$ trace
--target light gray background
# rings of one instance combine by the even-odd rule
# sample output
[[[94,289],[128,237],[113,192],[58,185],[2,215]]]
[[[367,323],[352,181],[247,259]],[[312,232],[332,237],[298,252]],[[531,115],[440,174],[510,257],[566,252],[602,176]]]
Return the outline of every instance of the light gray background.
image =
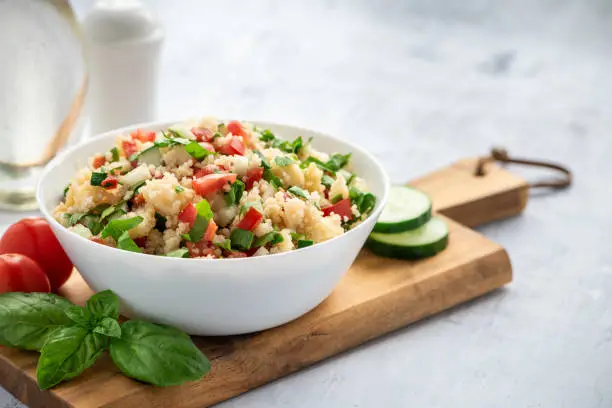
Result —
[[[509,407],[588,408],[612,406],[612,225],[611,210],[612,130],[612,3],[606,0],[408,1],[218,1],[151,1],[168,29],[161,84],[160,119],[202,114],[272,120],[318,129],[354,141],[371,150],[384,164],[394,182],[402,182],[461,158],[485,153],[493,145],[503,145],[516,155],[557,160],[572,166],[577,180],[570,192],[533,196],[523,216],[480,228],[483,233],[508,248],[515,270],[515,281],[504,290],[412,326],[220,405],[229,407],[361,407]],[[0,213],[2,229],[21,215]],[[8,395],[0,391],[0,407],[13,406]],[[89,2],[74,1],[80,14]]]

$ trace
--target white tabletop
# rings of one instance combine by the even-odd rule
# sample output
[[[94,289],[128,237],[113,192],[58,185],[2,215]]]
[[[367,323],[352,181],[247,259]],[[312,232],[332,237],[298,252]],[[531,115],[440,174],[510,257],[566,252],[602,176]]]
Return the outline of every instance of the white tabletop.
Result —
[[[279,121],[314,128],[358,142],[380,158],[394,181],[400,183],[463,157],[484,154],[493,145],[501,145],[520,156],[554,159],[572,166],[577,178],[572,190],[555,194],[534,194],[523,216],[479,228],[482,232],[508,249],[515,271],[515,281],[505,289],[402,330],[220,405],[225,408],[334,407],[490,408],[495,407],[588,408],[612,406],[612,216],[612,190],[609,179],[612,172],[612,55],[609,41],[612,36],[612,10],[605,0],[566,2],[535,0],[528,2],[357,0],[219,2],[151,0],[166,25],[167,35],[161,85],[160,118],[168,119],[202,114]],[[4,227],[21,215],[0,213],[0,224]],[[14,406],[0,390],[0,407]],[[88,2],[74,1],[80,13]]]

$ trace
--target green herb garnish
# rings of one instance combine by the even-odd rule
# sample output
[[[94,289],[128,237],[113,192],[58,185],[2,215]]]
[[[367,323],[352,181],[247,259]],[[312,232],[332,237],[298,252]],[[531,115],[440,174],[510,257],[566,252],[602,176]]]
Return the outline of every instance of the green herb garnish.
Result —
[[[209,221],[213,219],[213,213],[211,209],[210,205],[207,200],[203,199],[195,205],[197,215],[193,225],[188,235],[191,242],[199,242],[204,236],[208,226]]]
[[[166,226],[167,218],[163,216],[157,212],[155,212],[155,215],[156,223],[154,228],[161,232],[163,232],[166,230]]]
[[[279,177],[275,176],[270,169],[265,169],[263,175],[263,179],[265,180],[276,189],[278,189],[282,187],[283,186],[282,182]]]
[[[272,132],[268,129],[267,129],[262,132],[261,133],[260,140],[264,142],[267,142],[274,141],[276,138]]]
[[[236,180],[231,186],[229,191],[225,195],[225,201],[228,206],[232,206],[233,205],[238,204],[245,190],[245,185],[241,180]]]
[[[311,240],[298,240],[297,243],[297,249],[307,247],[312,245],[315,243]]]
[[[53,294],[44,293],[5,293],[0,295],[0,344],[26,350],[40,350],[40,357],[37,366],[37,378],[40,389],[47,389],[79,375],[96,361],[107,347],[113,361],[126,376],[158,386],[176,385],[202,378],[210,369],[210,363],[184,332],[170,326],[154,324],[136,320],[119,323],[119,300],[112,291],[103,291],[91,297],[83,308]]]
[[[254,234],[250,231],[244,230],[239,228],[235,228],[230,234],[230,238],[232,247],[241,250],[247,250],[251,248],[254,238]]]
[[[328,175],[324,174],[321,179],[321,183],[328,188],[333,184],[334,180],[333,178]]]
[[[292,240],[297,241],[306,239],[306,235],[297,233],[295,232],[291,232],[290,234],[292,238]]]
[[[117,240],[117,248],[133,252],[142,252],[142,250],[129,235],[128,231],[124,231],[119,237]]]
[[[361,192],[358,188],[354,187],[350,187],[349,192],[349,198],[351,199],[351,203],[357,206],[357,208],[361,214],[366,214],[373,210],[376,204],[376,198],[373,194]]]
[[[123,219],[115,219],[110,221],[104,228],[101,233],[101,238],[113,237],[117,242],[122,234],[130,230],[138,225],[143,221],[143,217],[139,216],[135,216],[135,217]]]
[[[119,161],[120,157],[119,151],[117,147],[113,147],[110,151],[112,157],[111,162],[115,162]]]
[[[79,222],[86,214],[84,213],[76,213],[70,214],[66,213],[65,215],[64,213],[64,217],[67,221],[69,225],[69,226],[73,226]]]
[[[274,245],[280,243],[284,241],[283,235],[276,231],[272,231],[256,239],[253,245],[255,247],[261,247],[270,244],[270,245]]]
[[[326,165],[331,168],[335,171],[337,171],[341,169],[347,165],[350,160],[351,154],[352,153],[349,153],[345,155],[339,154],[333,154],[327,162]]]
[[[227,134],[228,132],[228,130],[225,124],[223,123],[219,123],[217,127],[217,131],[222,134]]]
[[[169,252],[164,256],[170,257],[185,258],[189,258],[189,250],[186,248],[179,248],[179,249]]]
[[[102,231],[104,227],[102,223],[100,222],[98,217],[92,214],[88,214],[81,218],[80,222],[86,227],[90,230],[93,235],[97,235]]]
[[[270,164],[264,155],[258,150],[254,150],[254,153],[260,158],[262,165],[263,168],[265,169],[269,169],[271,168]]]
[[[71,184],[69,184],[64,188],[63,192],[63,196],[65,200],[67,195],[67,194],[71,186]]]
[[[291,164],[295,163],[295,160],[287,156],[276,156],[274,159],[275,162],[277,166],[284,167],[291,165]]]
[[[207,156],[212,154],[214,153],[206,149],[198,143],[194,141],[192,141],[184,147],[188,154],[190,154],[193,158],[197,160],[201,160]]]
[[[331,198],[330,202],[333,204],[335,204],[343,199],[343,195],[342,194],[338,194]]]
[[[101,186],[101,184],[107,177],[107,173],[105,172],[92,172],[90,180],[90,184],[93,186]]]
[[[213,244],[220,248],[229,251],[231,251],[231,240],[229,239],[225,239],[223,243],[220,243],[216,242]]]
[[[304,199],[307,200],[310,198],[308,192],[297,186],[291,186],[287,191],[292,194],[296,196]]]
[[[185,191],[185,189],[181,186],[175,186],[174,189],[176,193],[181,193]]]

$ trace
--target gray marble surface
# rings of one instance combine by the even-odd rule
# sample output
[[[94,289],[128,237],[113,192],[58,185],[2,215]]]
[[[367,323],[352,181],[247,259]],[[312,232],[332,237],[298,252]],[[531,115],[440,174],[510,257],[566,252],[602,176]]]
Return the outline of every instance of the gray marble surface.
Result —
[[[496,407],[587,408],[612,407],[612,219],[611,215],[612,130],[612,3],[606,0],[454,1],[240,1],[208,2],[151,0],[166,25],[167,37],[161,85],[160,118],[175,118],[206,113],[227,117],[267,119],[319,129],[359,143],[381,158],[393,181],[402,182],[460,158],[484,153],[493,145],[503,145],[517,155],[558,160],[571,166],[577,176],[573,189],[558,194],[533,194],[524,215],[479,228],[484,234],[508,248],[516,278],[506,289],[419,323],[220,405],[225,408],[286,407],[414,407]],[[0,213],[0,229],[20,216]],[[10,396],[0,390],[0,407],[13,407]],[[74,1],[81,14],[89,2]]]

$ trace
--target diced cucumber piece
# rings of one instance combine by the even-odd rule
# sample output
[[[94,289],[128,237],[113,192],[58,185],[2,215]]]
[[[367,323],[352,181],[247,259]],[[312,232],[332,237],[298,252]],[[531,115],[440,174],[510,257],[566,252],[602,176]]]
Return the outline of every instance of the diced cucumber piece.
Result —
[[[438,253],[446,248],[448,241],[448,228],[445,222],[441,219],[437,217],[432,217],[428,222],[419,228],[398,233],[383,233],[373,232],[370,236],[367,243],[368,248],[377,255],[386,257],[404,259],[417,259],[432,256]]]
[[[374,228],[375,232],[393,233],[405,231],[418,228],[428,222],[431,218],[432,203],[429,197],[424,193],[414,188],[406,186],[391,186],[389,193],[389,198]]]
[[[138,157],[138,162],[141,163],[157,166],[160,166],[162,159],[161,154],[157,146],[152,146],[139,153]]]

